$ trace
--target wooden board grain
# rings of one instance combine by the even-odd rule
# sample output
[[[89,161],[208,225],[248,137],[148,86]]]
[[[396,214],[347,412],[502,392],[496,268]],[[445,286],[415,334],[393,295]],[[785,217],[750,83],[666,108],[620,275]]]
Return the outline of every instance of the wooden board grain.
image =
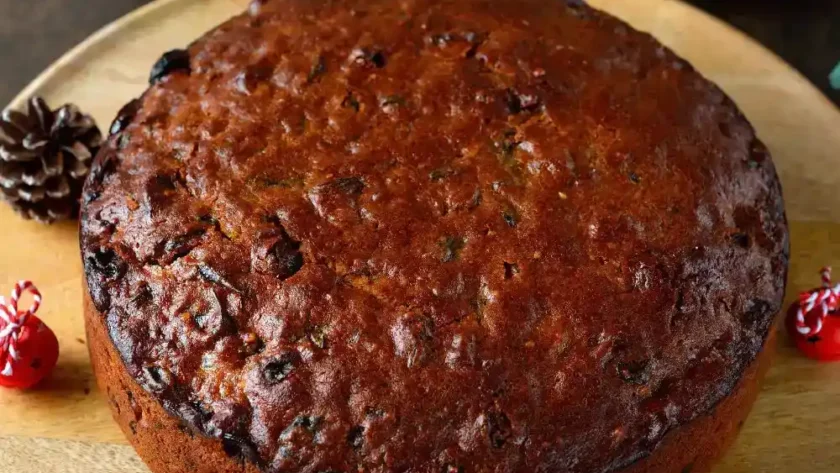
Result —
[[[592,4],[620,16],[638,29],[649,31],[686,58],[731,95],[748,116],[770,148],[783,181],[792,238],[792,257],[787,301],[817,281],[816,269],[825,264],[840,266],[840,203],[836,195],[840,182],[840,112],[806,80],[779,59],[738,32],[676,0],[590,0]],[[39,314],[58,333],[62,354],[54,376],[32,392],[0,391],[0,462],[11,471],[27,473],[78,472],[146,472],[111,419],[104,397],[97,392],[88,361],[81,314],[81,272],[76,225],[68,223],[47,227],[18,219],[6,206],[0,206],[0,221],[5,223],[0,239],[0,292],[6,293],[19,277],[36,280],[46,299]],[[70,100],[91,113],[105,128],[121,105],[144,90],[149,67],[163,51],[188,44],[201,33],[245,8],[248,0],[160,0],[105,28],[61,59],[21,93],[11,106],[18,107],[34,93],[45,95],[54,106]],[[840,472],[840,365],[817,364],[799,356],[783,334],[775,362],[756,405],[735,447],[717,470],[721,473],[791,472]]]

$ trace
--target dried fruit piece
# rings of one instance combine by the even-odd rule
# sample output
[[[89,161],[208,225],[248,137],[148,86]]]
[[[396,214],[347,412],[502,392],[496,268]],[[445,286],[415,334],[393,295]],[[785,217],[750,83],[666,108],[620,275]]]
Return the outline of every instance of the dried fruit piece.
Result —
[[[109,129],[110,134],[113,135],[122,132],[134,118],[139,110],[141,102],[138,98],[133,100],[124,105],[118,112]]]
[[[446,236],[440,243],[443,253],[441,260],[444,262],[448,262],[455,261],[459,256],[460,252],[465,245],[465,241],[462,237]]]
[[[363,426],[357,425],[350,429],[347,436],[347,442],[353,449],[357,450],[361,448],[363,444],[364,440],[364,430],[365,430]]]
[[[369,68],[385,68],[387,61],[385,54],[379,50],[367,48],[362,48],[360,49],[355,49],[351,55],[351,60],[358,65]]]
[[[736,245],[742,248],[749,248],[750,242],[749,235],[743,232],[737,232],[730,235],[731,241]]]
[[[309,338],[312,343],[319,348],[324,349],[326,346],[326,335],[324,327],[315,327],[310,330]]]
[[[138,307],[144,307],[153,301],[153,294],[147,282],[141,282],[133,292],[131,299],[133,304]]]
[[[184,256],[198,246],[206,232],[206,229],[196,229],[184,234],[176,236],[161,243],[162,248],[158,248],[158,252],[157,260],[160,265],[169,265],[175,260]]]
[[[531,94],[526,94],[520,93],[512,89],[506,89],[505,92],[505,99],[504,99],[508,112],[513,115],[523,112],[533,112],[538,110],[542,105],[541,101],[538,96]]]
[[[283,280],[293,276],[304,266],[303,254],[300,250],[301,243],[292,239],[281,227],[261,232],[257,237],[251,251],[251,265],[254,271],[264,274],[272,274]]]
[[[343,177],[335,180],[333,183],[337,189],[348,195],[352,195],[355,196],[361,194],[364,188],[364,183],[360,178],[356,177]]]
[[[514,263],[503,262],[505,279],[511,279],[520,272],[519,266]]]
[[[307,77],[307,83],[311,84],[317,80],[321,76],[325,73],[327,69],[324,57],[321,55],[319,55],[312,67]]]
[[[104,279],[109,280],[117,279],[124,274],[126,267],[125,263],[113,249],[101,247],[95,251],[90,252],[86,256],[86,269]]]
[[[332,179],[309,190],[308,195],[310,201],[320,216],[334,222],[344,222],[357,221],[361,218],[359,210],[359,201],[365,188],[365,183],[360,177],[350,176]]]
[[[168,369],[155,365],[147,365],[142,368],[142,379],[141,381],[146,389],[152,392],[161,392],[169,388],[173,382],[171,374]]]
[[[384,108],[395,106],[402,106],[406,104],[406,99],[401,95],[396,94],[394,95],[390,95],[383,98],[380,102],[381,107]]]
[[[502,448],[510,437],[512,433],[511,424],[505,413],[501,412],[491,412],[486,416],[487,422],[488,433],[491,445],[495,448]]]
[[[99,198],[105,179],[110,175],[116,171],[117,165],[117,159],[115,155],[109,152],[105,152],[96,159],[93,163],[83,199],[85,203],[89,203]]]
[[[445,179],[450,176],[452,176],[455,172],[450,166],[445,166],[434,170],[429,173],[429,179],[434,182],[437,182]]]
[[[248,66],[236,76],[235,81],[236,86],[239,91],[246,94],[250,94],[257,90],[260,84],[264,83],[270,79],[274,73],[274,65],[269,60],[264,59]]]
[[[359,112],[361,106],[358,100],[352,92],[348,92],[342,102],[342,107],[347,108],[352,108],[355,112]]]
[[[181,72],[190,73],[190,56],[188,51],[181,49],[174,49],[163,54],[153,66],[149,78],[149,84],[152,85],[158,82],[165,77],[175,72]]]
[[[626,383],[637,385],[645,385],[649,380],[650,375],[649,368],[649,363],[643,360],[642,361],[622,362],[617,363],[616,368],[617,373],[620,379]]]
[[[247,461],[259,466],[263,464],[256,448],[252,442],[241,436],[228,433],[222,434],[222,446],[225,453],[229,456],[243,463]]]
[[[511,207],[507,207],[502,213],[503,219],[508,226],[512,228],[516,227],[519,221],[519,216],[515,209]]]
[[[262,379],[269,385],[276,385],[283,381],[291,374],[294,369],[294,357],[290,352],[270,359],[262,366]]]

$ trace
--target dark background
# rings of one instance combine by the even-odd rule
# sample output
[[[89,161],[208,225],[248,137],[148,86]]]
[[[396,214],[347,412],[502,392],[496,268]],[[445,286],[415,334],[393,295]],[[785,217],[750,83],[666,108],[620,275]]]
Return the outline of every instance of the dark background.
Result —
[[[53,61],[97,29],[150,0],[0,0],[0,107],[9,102],[15,94]],[[840,105],[840,91],[830,89],[828,78],[830,71],[840,60],[840,0],[686,0],[719,17],[752,36],[785,59],[804,74],[836,104]]]

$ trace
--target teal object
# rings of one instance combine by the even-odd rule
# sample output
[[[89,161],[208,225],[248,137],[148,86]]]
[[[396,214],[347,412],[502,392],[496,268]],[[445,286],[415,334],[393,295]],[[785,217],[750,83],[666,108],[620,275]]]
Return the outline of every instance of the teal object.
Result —
[[[835,89],[840,90],[840,63],[834,68],[834,69],[829,76],[830,83],[832,88]]]

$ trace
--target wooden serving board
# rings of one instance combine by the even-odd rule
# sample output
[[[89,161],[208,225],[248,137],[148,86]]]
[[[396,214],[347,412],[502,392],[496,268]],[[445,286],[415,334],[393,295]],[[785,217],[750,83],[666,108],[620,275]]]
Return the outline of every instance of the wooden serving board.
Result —
[[[674,0],[591,0],[592,4],[622,17],[638,29],[649,31],[686,58],[731,95],[749,117],[773,153],[784,187],[793,245],[787,300],[818,282],[817,269],[826,263],[840,267],[840,134],[840,112],[797,72],[747,37],[695,9]],[[96,391],[85,344],[81,308],[81,268],[75,224],[66,223],[48,227],[21,220],[4,205],[0,206],[0,292],[7,293],[18,278],[36,280],[46,300],[39,314],[56,332],[61,345],[61,357],[53,376],[32,392],[0,391],[0,463],[6,471],[29,473],[74,472],[147,472],[111,418],[105,398]],[[19,108],[30,95],[43,94],[54,107],[71,100],[93,115],[104,129],[123,104],[143,91],[150,66],[163,51],[186,45],[200,34],[247,7],[247,0],[159,0],[106,27],[58,61],[21,93],[10,106]],[[717,470],[721,473],[796,472],[828,473],[840,470],[840,364],[819,364],[799,356],[783,333],[775,364],[737,444]]]

